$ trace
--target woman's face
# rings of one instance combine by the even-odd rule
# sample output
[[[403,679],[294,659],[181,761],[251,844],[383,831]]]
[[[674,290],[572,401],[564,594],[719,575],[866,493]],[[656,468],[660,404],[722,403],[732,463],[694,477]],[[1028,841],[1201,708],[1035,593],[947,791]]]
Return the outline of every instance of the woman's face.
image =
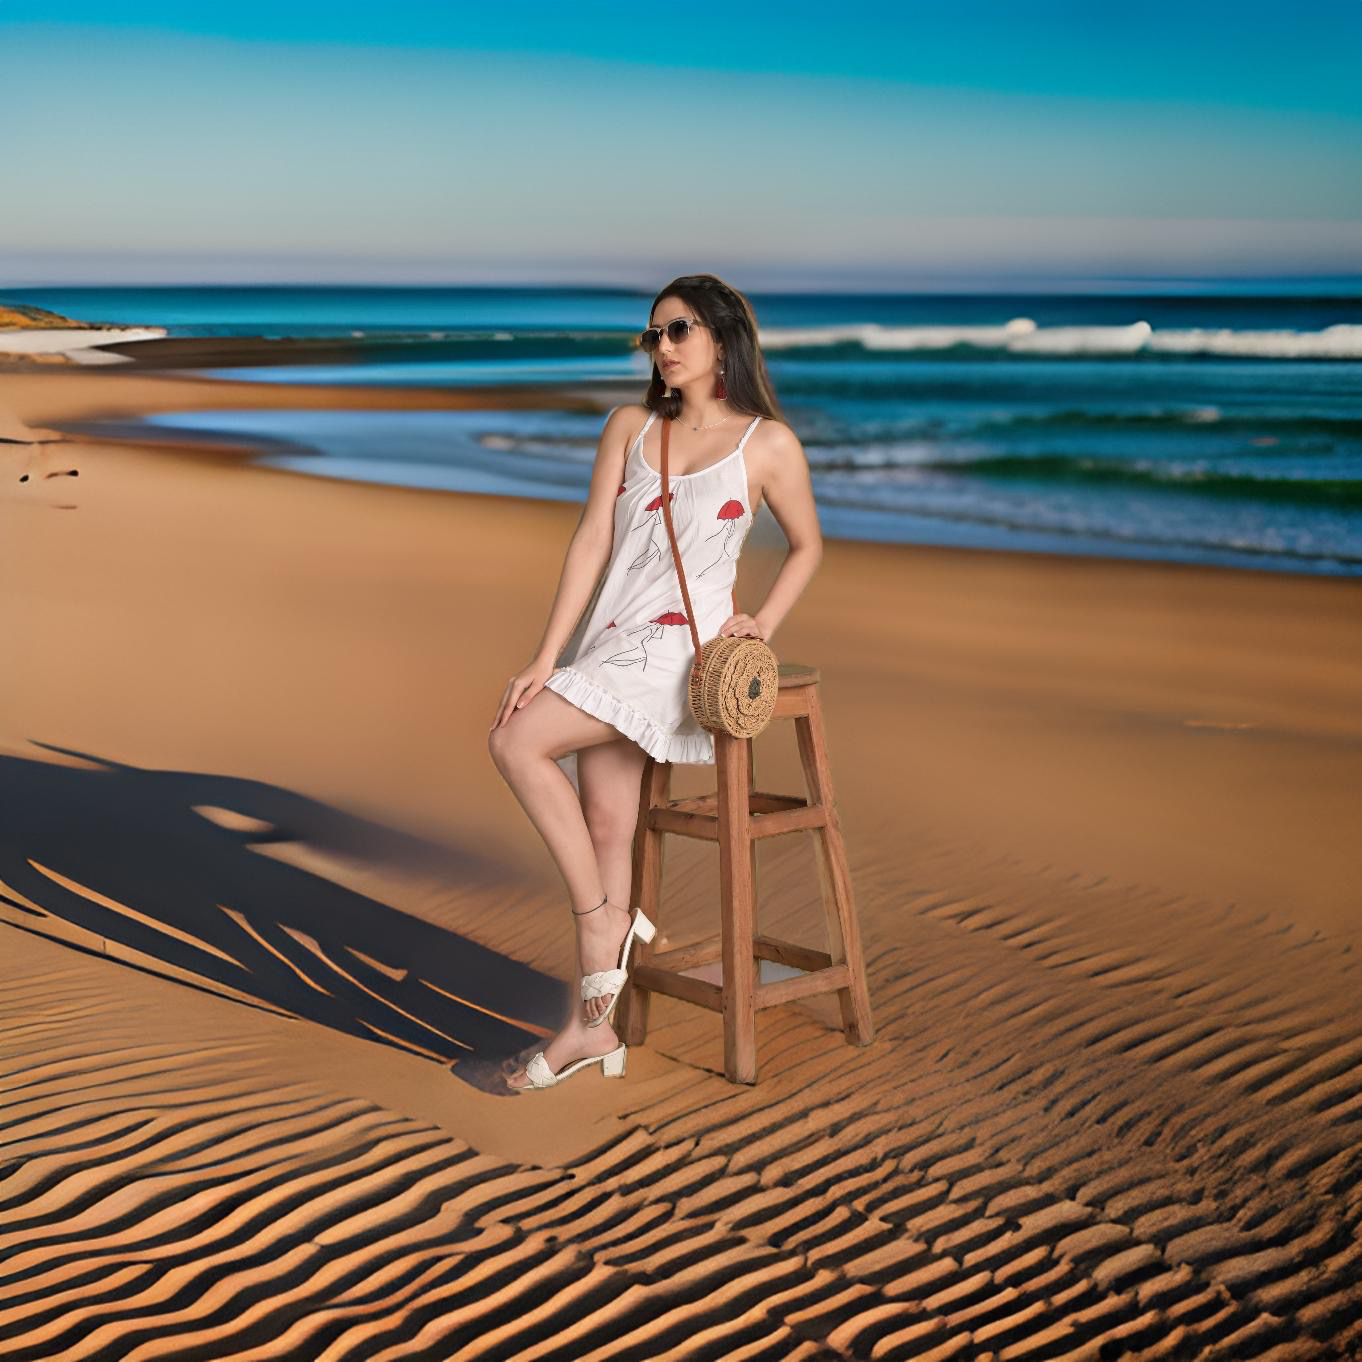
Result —
[[[669,322],[684,317],[698,323],[699,319],[691,307],[679,298],[666,297],[660,300],[653,311],[648,325],[663,328],[660,341],[652,357],[665,384],[678,387],[697,378],[712,376],[721,362],[713,335],[707,326],[698,324],[691,327],[687,336],[677,343],[665,330]]]

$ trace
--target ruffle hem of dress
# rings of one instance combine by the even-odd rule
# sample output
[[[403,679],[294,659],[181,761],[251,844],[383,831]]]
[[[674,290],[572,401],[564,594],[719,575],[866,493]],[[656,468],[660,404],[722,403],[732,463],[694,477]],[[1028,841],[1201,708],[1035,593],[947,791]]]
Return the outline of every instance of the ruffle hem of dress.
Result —
[[[570,664],[556,668],[544,684],[585,711],[615,727],[640,746],[657,761],[670,763],[711,764],[715,762],[714,738],[706,729],[695,735],[670,732],[656,723],[654,719],[597,684]]]

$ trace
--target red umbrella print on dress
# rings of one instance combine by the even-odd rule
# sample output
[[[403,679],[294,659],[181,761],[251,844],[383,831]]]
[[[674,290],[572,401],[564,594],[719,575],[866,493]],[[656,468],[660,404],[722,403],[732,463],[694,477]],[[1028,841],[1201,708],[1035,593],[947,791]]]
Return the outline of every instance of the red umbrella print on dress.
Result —
[[[662,498],[660,493],[643,508],[648,513],[645,519],[632,529],[649,529],[647,546],[639,556],[629,567],[629,571],[643,566],[655,558],[661,558],[661,550],[655,538],[658,527],[662,524],[664,541],[666,537],[662,511]],[[669,499],[674,502],[676,492],[672,489],[669,493]]]
[[[641,625],[625,631],[625,637],[638,637],[634,644],[610,657],[602,659],[602,666],[606,663],[623,666],[639,665],[646,671],[648,656],[645,645],[660,637],[665,626],[688,626],[687,616],[679,611],[667,611]]]
[[[745,514],[745,510],[741,502],[735,499],[728,499],[717,511],[716,518],[722,522],[720,529],[705,538],[711,539],[720,534],[724,534],[721,555],[697,575],[701,575],[733,555],[730,551],[736,539],[740,548],[742,536],[739,532],[739,522]]]

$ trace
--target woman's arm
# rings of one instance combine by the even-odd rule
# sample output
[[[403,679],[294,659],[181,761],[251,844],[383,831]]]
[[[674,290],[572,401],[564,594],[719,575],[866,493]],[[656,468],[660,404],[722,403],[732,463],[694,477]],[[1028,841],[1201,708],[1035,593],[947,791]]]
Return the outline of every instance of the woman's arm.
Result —
[[[630,435],[641,418],[638,405],[613,408],[601,432],[586,502],[568,547],[558,587],[541,642],[533,661],[552,665],[575,628],[612,552],[616,498],[624,473]]]
[[[609,413],[599,441],[588,497],[568,547],[554,600],[541,642],[533,660],[508,680],[489,733],[506,724],[512,714],[536,695],[552,672],[557,657],[578,622],[612,550],[615,502],[624,473],[629,433],[640,421],[641,406],[615,408]]]
[[[772,423],[766,451],[766,474],[762,495],[790,545],[784,561],[763,603],[752,618],[760,629],[763,639],[768,640],[802,593],[821,561],[823,546],[806,454],[799,439],[787,425]]]

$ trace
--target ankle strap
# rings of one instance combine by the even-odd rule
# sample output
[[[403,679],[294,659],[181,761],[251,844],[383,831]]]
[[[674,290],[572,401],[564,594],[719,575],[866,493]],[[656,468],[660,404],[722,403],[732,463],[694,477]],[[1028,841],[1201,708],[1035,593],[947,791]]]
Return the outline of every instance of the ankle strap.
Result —
[[[576,910],[571,910],[574,915],[582,916],[595,911],[602,906],[608,901],[608,894],[602,901],[593,908],[579,912]]]

